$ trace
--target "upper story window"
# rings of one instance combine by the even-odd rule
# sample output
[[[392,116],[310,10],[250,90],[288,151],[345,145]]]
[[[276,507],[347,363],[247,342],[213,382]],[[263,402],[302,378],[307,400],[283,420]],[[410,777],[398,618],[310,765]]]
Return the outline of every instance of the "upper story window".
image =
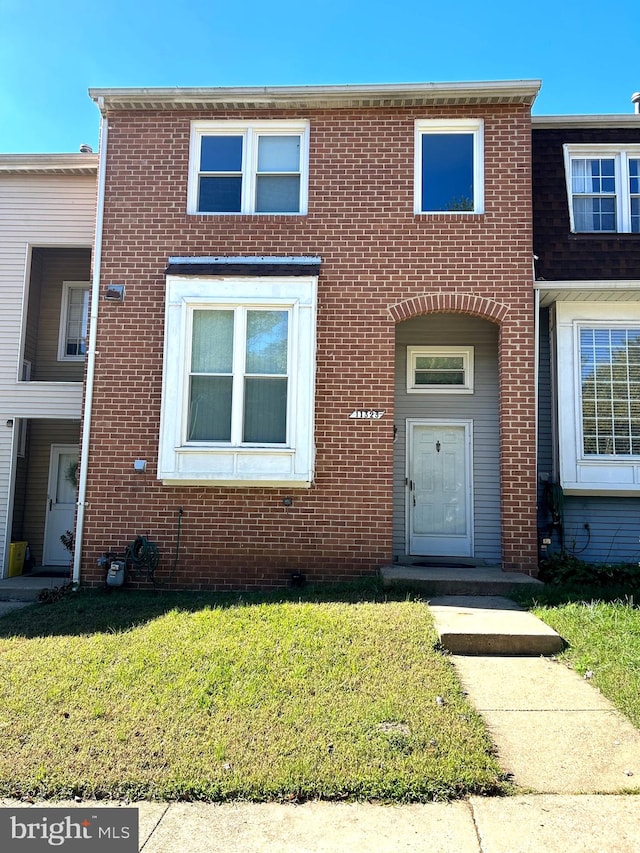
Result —
[[[79,361],[84,360],[86,353],[89,307],[89,284],[85,282],[63,282],[58,349],[58,361]]]
[[[414,213],[482,213],[484,209],[484,175],[483,120],[424,120],[415,121],[415,162]]]
[[[640,145],[628,146],[624,148],[607,146],[564,145],[571,226],[572,232],[621,232],[640,233]]]
[[[307,214],[309,125],[307,121],[259,121],[255,122],[193,121],[191,129],[188,204],[188,213],[217,214],[227,213],[252,214]]]

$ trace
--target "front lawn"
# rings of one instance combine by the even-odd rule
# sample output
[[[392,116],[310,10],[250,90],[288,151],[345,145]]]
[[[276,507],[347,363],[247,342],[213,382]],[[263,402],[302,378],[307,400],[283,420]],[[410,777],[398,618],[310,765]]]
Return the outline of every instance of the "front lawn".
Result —
[[[348,592],[229,596],[137,593],[128,591],[80,593],[12,613],[0,620],[0,795],[8,796],[174,798],[220,800],[234,798],[263,799],[354,798],[417,801],[508,790],[482,722],[464,698],[450,661],[436,650],[436,636],[428,609],[420,600],[386,601],[374,587]]]

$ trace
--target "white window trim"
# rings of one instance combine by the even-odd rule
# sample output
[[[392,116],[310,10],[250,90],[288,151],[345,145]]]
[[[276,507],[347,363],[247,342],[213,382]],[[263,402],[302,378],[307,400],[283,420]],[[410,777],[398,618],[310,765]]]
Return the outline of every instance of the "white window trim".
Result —
[[[62,288],[61,305],[59,328],[58,351],[57,356],[58,361],[73,362],[82,362],[86,359],[84,354],[78,355],[70,355],[66,354],[67,337],[67,324],[69,304],[70,290],[79,289],[90,293],[90,283],[81,281],[65,281]],[[88,327],[85,338],[88,345]],[[88,310],[87,312],[87,328],[88,326]]]
[[[407,375],[406,389],[408,394],[474,394],[474,347],[438,346],[407,346]],[[464,385],[444,385],[432,386],[416,385],[414,381],[415,377],[415,362],[418,355],[437,356],[462,356],[465,381]]]
[[[432,216],[471,215],[484,213],[484,121],[480,119],[452,119],[448,120],[430,119],[419,119],[415,121],[414,140],[414,211],[415,215]],[[472,133],[474,138],[473,150],[474,209],[470,211],[422,211],[422,136],[427,133],[431,134]]]
[[[309,120],[276,121],[252,121],[198,120],[191,123],[187,204],[187,213],[202,216],[228,216],[250,215],[263,216],[298,216],[307,214],[308,205]],[[298,135],[300,139],[300,207],[298,211],[282,212],[258,212],[254,210],[255,189],[258,151],[257,137],[266,135]],[[236,212],[198,211],[198,204],[201,138],[212,135],[240,135],[244,136],[242,171],[243,178],[241,210]]]
[[[307,488],[312,484],[315,453],[313,430],[314,419],[317,288],[317,277],[205,277],[168,275],[166,290],[165,334],[158,477],[166,485],[253,486]],[[192,311],[201,308],[240,306],[290,311],[291,318],[289,359],[290,379],[287,407],[287,445],[187,441],[188,391],[188,355],[190,347]]]
[[[603,235],[623,233],[636,233],[631,231],[631,210],[629,184],[628,159],[640,158],[640,144],[617,145],[605,144],[564,144],[563,148],[565,167],[565,175],[571,232],[576,233],[594,235]],[[613,158],[615,162],[615,177],[616,217],[617,227],[616,231],[576,231],[573,208],[573,199],[571,165],[572,159],[590,159]]]
[[[640,303],[616,303],[570,302],[556,302],[555,311],[557,401],[559,474],[561,487],[568,494],[619,495],[640,495],[640,456],[606,456],[584,455],[583,448],[579,336],[579,329],[586,326],[600,326],[608,328],[640,324]]]

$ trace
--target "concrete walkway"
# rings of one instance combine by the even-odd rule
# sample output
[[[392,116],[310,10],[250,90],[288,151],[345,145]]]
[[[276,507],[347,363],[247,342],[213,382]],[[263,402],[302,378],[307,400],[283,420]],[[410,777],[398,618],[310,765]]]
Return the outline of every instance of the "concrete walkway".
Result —
[[[470,701],[484,718],[496,747],[499,761],[520,788],[546,793],[582,794],[640,791],[640,732],[595,688],[576,673],[546,654],[562,649],[562,639],[532,614],[521,609],[512,601],[498,597],[453,596],[432,599],[429,604],[443,646],[454,652],[452,659]]]
[[[131,803],[139,812],[139,850],[148,853],[570,853],[638,853],[640,832],[640,796],[553,796],[532,794],[501,799],[474,797],[462,802],[403,805],[343,804],[312,802],[301,805],[261,804]],[[55,802],[47,805],[77,809],[84,817],[114,803],[75,803]],[[0,805],[13,808],[20,804],[30,812],[28,820],[39,820],[43,803],[27,806],[3,799]]]

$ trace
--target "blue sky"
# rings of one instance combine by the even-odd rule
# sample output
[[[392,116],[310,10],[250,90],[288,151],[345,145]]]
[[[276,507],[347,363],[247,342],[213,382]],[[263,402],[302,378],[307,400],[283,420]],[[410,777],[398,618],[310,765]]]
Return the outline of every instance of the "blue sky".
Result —
[[[640,28],[638,24],[638,0],[564,0],[498,0],[445,2],[429,0],[320,0],[304,3],[287,0],[228,2],[217,0],[104,0],[100,3],[59,0],[0,0],[0,153],[77,151],[83,141],[98,149],[99,112],[87,94],[88,87],[301,85],[468,81],[473,80],[541,79],[543,84],[533,114],[584,113],[632,113],[631,94],[640,90]]]

